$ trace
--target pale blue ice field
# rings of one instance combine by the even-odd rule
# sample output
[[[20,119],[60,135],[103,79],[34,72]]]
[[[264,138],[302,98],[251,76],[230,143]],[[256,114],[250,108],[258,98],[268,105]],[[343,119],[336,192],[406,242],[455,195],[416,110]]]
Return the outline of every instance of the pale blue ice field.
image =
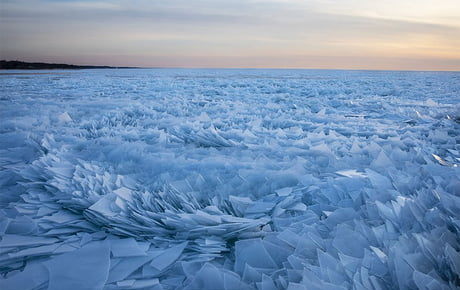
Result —
[[[0,71],[0,290],[21,289],[251,289],[330,290],[353,289],[460,289],[460,72],[387,72],[381,71],[120,69],[112,70],[38,71]]]

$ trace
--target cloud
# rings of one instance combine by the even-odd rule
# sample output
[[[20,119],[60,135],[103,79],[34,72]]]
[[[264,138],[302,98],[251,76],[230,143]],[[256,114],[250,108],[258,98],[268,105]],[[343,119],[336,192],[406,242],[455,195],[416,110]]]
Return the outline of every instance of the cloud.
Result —
[[[381,58],[421,57],[445,59],[460,59],[459,46],[460,27],[453,22],[418,18],[416,13],[397,13],[396,8],[385,8],[378,14],[374,13],[383,4],[370,4],[362,0],[339,1],[335,0],[285,1],[241,1],[202,0],[192,1],[173,0],[167,1],[127,0],[109,1],[81,1],[19,0],[3,2],[0,32],[4,44],[2,55],[19,58],[21,54],[66,57],[112,55],[128,55],[132,58],[137,55],[148,56],[152,59],[183,59],[184,63],[204,62],[203,57],[239,58],[242,62],[251,57],[262,55],[266,60],[275,64],[275,59],[283,59],[283,63],[291,60],[294,64],[299,57],[328,58],[347,58],[360,57]],[[433,15],[443,15],[439,9]],[[428,1],[422,0],[422,7]],[[456,14],[455,10],[446,15]]]

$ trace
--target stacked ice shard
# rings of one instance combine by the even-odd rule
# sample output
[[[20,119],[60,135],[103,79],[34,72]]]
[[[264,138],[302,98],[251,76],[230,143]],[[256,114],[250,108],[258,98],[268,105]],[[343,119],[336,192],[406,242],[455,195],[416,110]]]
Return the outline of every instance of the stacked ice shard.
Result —
[[[460,282],[460,73],[268,70],[84,70],[44,74],[0,74],[0,289],[367,289],[459,289]]]

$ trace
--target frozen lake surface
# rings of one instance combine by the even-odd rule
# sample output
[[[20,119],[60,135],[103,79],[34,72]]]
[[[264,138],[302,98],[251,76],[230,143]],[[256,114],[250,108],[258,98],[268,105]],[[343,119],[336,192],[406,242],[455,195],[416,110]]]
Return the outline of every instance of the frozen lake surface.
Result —
[[[121,69],[115,70],[42,71],[2,71],[0,78],[0,288],[5,289],[290,289],[431,289],[460,289],[460,73],[287,70],[215,70]]]

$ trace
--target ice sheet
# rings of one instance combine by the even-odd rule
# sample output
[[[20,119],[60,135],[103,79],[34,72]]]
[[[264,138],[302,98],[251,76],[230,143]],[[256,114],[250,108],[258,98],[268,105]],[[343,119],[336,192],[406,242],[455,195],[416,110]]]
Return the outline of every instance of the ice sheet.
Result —
[[[110,264],[110,244],[106,241],[102,242],[92,242],[75,251],[58,256],[44,263],[49,272],[49,284],[48,289],[76,288],[81,289],[103,289],[107,281]]]
[[[84,70],[63,74],[39,74],[22,78],[20,74],[0,74],[0,289],[6,289],[285,289],[456,289],[459,279],[460,165],[460,85],[458,72],[398,72],[287,70],[128,70]]]

